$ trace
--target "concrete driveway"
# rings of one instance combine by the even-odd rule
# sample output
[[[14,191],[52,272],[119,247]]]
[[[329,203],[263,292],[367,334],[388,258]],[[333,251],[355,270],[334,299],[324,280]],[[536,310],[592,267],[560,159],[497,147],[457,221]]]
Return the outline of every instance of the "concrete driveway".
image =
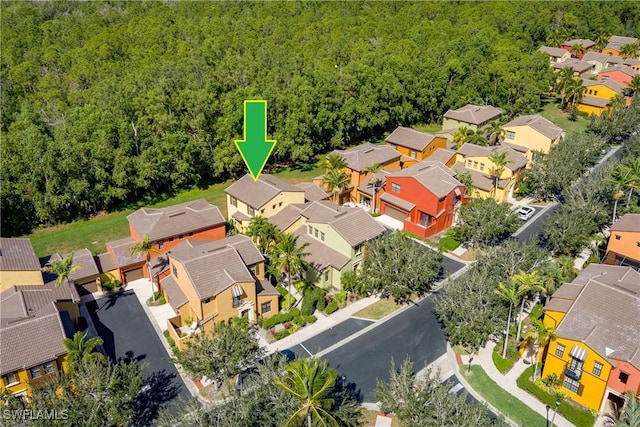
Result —
[[[104,341],[103,346],[108,357],[115,361],[120,360],[135,360],[139,363],[147,364],[144,371],[145,379],[149,387],[141,399],[135,425],[148,425],[156,417],[160,407],[167,407],[171,410],[178,399],[187,399],[191,397],[175,367],[169,360],[169,356],[144,311],[136,295],[131,291],[118,293],[85,303],[97,332]]]

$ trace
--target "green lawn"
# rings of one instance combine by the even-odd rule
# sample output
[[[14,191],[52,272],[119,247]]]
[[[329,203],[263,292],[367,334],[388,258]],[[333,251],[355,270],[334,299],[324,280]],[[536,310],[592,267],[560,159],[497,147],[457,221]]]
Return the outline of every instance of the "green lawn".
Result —
[[[470,375],[465,368],[462,370],[467,380],[472,387],[478,393],[487,401],[501,412],[505,416],[509,418],[519,425],[524,426],[542,426],[546,425],[546,418],[533,410],[505,390],[500,387],[492,380],[489,377],[480,366],[472,365]]]
[[[402,305],[397,304],[390,299],[382,299],[376,302],[353,314],[353,316],[358,317],[375,320],[378,320],[399,309],[402,308]]]
[[[434,133],[438,132],[442,130],[442,126],[439,124],[419,124],[412,126],[415,129],[422,132],[430,133]]]
[[[573,132],[583,132],[586,130],[589,120],[579,115],[576,121],[572,121],[568,119],[569,115],[558,108],[556,104],[549,103],[544,106],[543,110],[538,113],[563,129],[567,134]]]
[[[134,210],[129,210],[102,215],[90,219],[57,226],[37,231],[26,237],[30,238],[37,256],[44,256],[55,252],[64,253],[79,249],[86,248],[95,253],[106,252],[105,243],[129,236],[128,222],[126,216]],[[222,213],[226,218],[226,204],[224,191],[232,182],[228,181],[223,183],[214,184],[204,189],[196,188],[187,190],[159,202],[150,204],[151,207],[163,207],[202,198],[219,207]],[[293,183],[308,181],[312,178],[322,174],[323,170],[315,165],[304,168],[288,169],[273,174],[284,180]]]

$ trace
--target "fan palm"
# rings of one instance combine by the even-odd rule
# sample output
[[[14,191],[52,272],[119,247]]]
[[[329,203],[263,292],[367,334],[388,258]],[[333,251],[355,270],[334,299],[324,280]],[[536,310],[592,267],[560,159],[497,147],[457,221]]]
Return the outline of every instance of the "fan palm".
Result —
[[[507,350],[510,326],[511,326],[511,321],[513,306],[519,302],[519,297],[518,290],[514,283],[510,281],[510,285],[506,285],[503,283],[499,283],[497,289],[493,290],[500,298],[509,304],[509,309],[507,323],[507,327],[505,335],[505,340],[503,348],[502,357],[506,359],[506,354]]]
[[[136,243],[129,248],[129,253],[133,255],[144,255],[147,267],[149,271],[149,275],[152,283],[152,298],[155,302],[154,282],[154,278],[151,272],[150,265],[150,261],[151,253],[158,254],[161,252],[154,248],[154,242],[150,241],[149,235],[145,234],[142,240]],[[159,285],[157,288],[159,289]]]
[[[69,369],[73,369],[78,366],[78,364],[91,361],[106,362],[106,358],[103,354],[96,351],[97,347],[103,344],[102,338],[98,337],[88,337],[87,333],[76,332],[72,339],[66,337],[63,341],[63,345],[67,350],[67,361]]]
[[[620,55],[624,58],[635,58],[639,56],[640,54],[640,45],[639,45],[635,43],[630,43],[622,46],[621,45],[620,51]]]
[[[342,170],[330,170],[323,178],[323,182],[328,186],[329,191],[333,193],[335,203],[339,204],[339,196],[342,191],[347,188],[350,183],[350,178],[348,174]]]
[[[303,250],[309,245],[308,242],[298,247],[297,237],[289,233],[281,233],[277,235],[275,244],[272,249],[270,261],[278,270],[287,273],[289,292],[291,294],[292,274],[300,274],[309,267],[305,259],[309,254]]]
[[[285,425],[290,426],[298,425],[300,420],[306,420],[307,427],[311,427],[315,424],[323,426],[338,426],[338,420],[329,412],[335,401],[329,397],[337,379],[337,373],[328,367],[328,362],[319,360],[303,358],[294,361],[287,365],[286,373],[282,379],[275,379],[275,384],[299,402],[298,410],[294,412]]]

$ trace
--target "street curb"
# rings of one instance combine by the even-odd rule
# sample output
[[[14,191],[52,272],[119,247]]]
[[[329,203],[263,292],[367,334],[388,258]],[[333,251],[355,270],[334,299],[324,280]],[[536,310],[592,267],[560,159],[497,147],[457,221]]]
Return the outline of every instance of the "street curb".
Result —
[[[557,205],[558,205],[558,201],[552,201],[539,212],[528,221],[512,234],[512,237],[517,237],[523,231],[527,229],[534,220],[542,215],[548,210]]]

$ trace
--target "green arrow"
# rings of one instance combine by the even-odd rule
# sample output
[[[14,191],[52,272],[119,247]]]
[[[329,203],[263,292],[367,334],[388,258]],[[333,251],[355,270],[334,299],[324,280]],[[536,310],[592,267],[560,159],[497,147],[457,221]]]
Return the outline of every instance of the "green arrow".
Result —
[[[267,105],[265,100],[244,100],[244,139],[234,141],[238,149],[254,180],[256,182],[276,144],[276,140],[268,140],[266,130],[267,121],[266,114]]]

